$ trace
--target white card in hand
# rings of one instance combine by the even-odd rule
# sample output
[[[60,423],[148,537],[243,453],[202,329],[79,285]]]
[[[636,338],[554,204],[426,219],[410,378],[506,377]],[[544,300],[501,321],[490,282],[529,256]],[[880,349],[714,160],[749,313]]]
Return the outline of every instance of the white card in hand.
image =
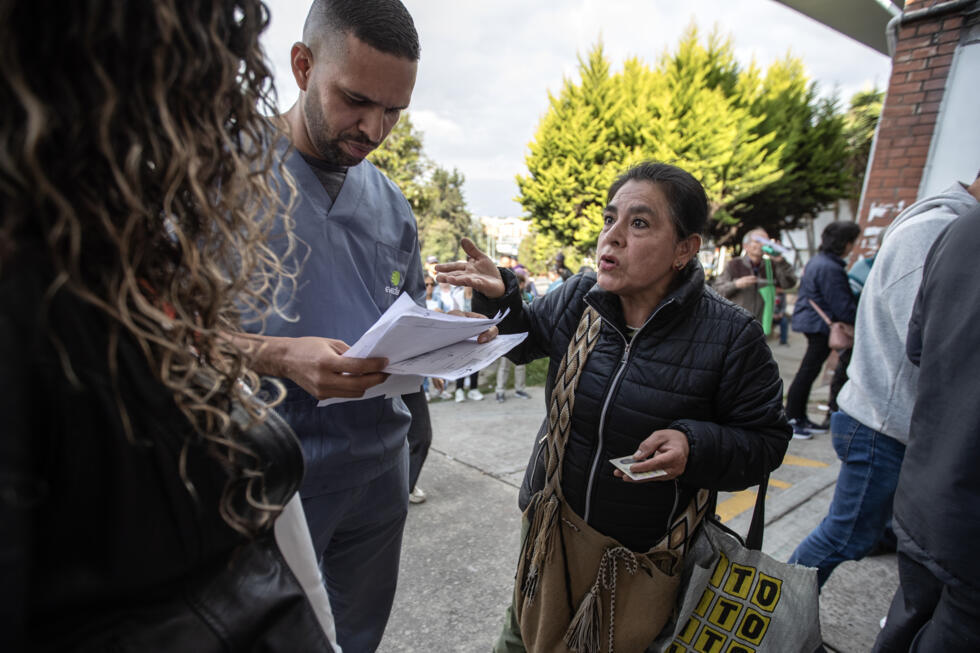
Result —
[[[625,457],[610,459],[610,462],[632,480],[644,480],[661,476],[666,475],[666,471],[661,469],[644,472],[633,473],[629,469],[632,464],[646,461],[639,461],[635,460],[630,456]]]

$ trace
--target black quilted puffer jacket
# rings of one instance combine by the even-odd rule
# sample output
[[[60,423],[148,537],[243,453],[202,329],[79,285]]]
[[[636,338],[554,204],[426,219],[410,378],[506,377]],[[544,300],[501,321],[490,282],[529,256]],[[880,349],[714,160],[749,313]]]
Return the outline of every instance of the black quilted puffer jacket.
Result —
[[[548,388],[552,386],[559,365],[587,303],[597,310],[603,321],[599,340],[589,357],[577,387],[570,434],[563,467],[562,490],[571,508],[593,527],[636,551],[646,551],[662,537],[674,515],[690,501],[698,488],[732,491],[755,485],[780,464],[792,434],[782,407],[782,382],[760,326],[748,312],[726,300],[705,285],[703,269],[695,260],[679,273],[678,283],[630,340],[618,296],[599,288],[594,274],[577,275],[531,305],[522,304],[514,275],[501,268],[506,286],[505,296],[493,301],[475,292],[474,310],[490,315],[505,307],[512,311],[499,326],[502,333],[529,332],[528,338],[507,356],[518,364],[549,357]],[[690,450],[685,472],[674,481],[629,483],[615,477],[609,459],[633,454],[641,441],[657,429],[674,428],[687,434]]]

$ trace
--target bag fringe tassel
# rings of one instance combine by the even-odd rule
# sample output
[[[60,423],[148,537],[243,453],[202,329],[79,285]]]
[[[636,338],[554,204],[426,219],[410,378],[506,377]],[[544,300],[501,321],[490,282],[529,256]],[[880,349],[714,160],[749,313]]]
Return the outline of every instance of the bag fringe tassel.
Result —
[[[585,596],[581,602],[564,636],[564,641],[571,651],[578,653],[600,653],[601,622],[602,610],[599,593],[598,581]]]
[[[541,505],[536,506],[534,522],[533,520],[531,532],[536,532],[530,554],[530,561],[521,592],[528,598],[527,604],[531,605],[536,595],[540,579],[541,570],[551,557],[553,534],[558,524],[558,519],[560,512],[560,503],[557,496],[552,495]]]

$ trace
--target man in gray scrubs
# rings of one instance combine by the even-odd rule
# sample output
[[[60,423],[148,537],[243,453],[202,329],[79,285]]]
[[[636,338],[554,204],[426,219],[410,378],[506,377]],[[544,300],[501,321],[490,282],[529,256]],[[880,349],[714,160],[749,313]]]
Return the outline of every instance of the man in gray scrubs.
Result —
[[[336,622],[338,641],[345,651],[374,651],[380,643],[396,588],[402,533],[407,512],[408,474],[407,434],[411,418],[401,399],[374,398],[317,407],[318,398],[358,396],[383,380],[384,360],[340,357],[404,291],[423,304],[425,293],[416,224],[409,205],[399,189],[364,158],[384,141],[411,100],[420,51],[413,20],[399,0],[315,0],[304,25],[303,39],[291,48],[292,73],[301,92],[295,105],[280,117],[293,149],[284,137],[279,154],[299,191],[291,212],[300,244],[285,264],[301,269],[295,285],[285,297],[285,313],[298,319],[288,320],[275,315],[267,319],[252,363],[259,372],[281,377],[289,393],[278,409],[301,438],[306,457],[306,475],[301,493],[310,529],[321,564]]]

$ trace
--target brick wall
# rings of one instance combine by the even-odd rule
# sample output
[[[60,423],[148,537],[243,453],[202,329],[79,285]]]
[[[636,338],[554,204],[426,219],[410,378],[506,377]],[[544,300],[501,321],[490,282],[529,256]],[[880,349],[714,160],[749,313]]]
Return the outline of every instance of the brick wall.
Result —
[[[863,227],[887,227],[902,209],[915,201],[932,140],[951,62],[964,26],[964,15],[952,13],[915,21],[899,28],[891,75],[883,108],[871,166],[868,172],[858,220]],[[906,0],[905,13],[939,4],[942,0]],[[861,238],[856,255],[874,245],[874,238]]]

